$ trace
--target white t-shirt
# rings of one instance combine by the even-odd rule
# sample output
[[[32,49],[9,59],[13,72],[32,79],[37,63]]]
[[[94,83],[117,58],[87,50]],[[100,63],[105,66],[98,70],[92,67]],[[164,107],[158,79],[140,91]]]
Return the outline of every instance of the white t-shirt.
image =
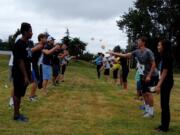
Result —
[[[103,62],[105,70],[106,69],[110,69],[110,65],[109,60],[108,58],[103,58]]]
[[[140,75],[144,75],[145,65],[141,64],[138,62],[137,65],[137,69]]]
[[[13,59],[14,57],[12,52],[10,58],[9,62],[9,66],[13,66]]]

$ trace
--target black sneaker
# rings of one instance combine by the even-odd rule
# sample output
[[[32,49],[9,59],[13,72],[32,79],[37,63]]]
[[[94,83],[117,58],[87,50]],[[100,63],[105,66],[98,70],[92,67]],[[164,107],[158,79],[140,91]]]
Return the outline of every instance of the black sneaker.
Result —
[[[160,132],[168,132],[169,130],[170,129],[166,129],[161,126],[160,126],[156,128],[155,127],[155,131]]]
[[[21,115],[14,117],[14,120],[20,122],[28,122],[30,120],[28,118],[22,115]]]

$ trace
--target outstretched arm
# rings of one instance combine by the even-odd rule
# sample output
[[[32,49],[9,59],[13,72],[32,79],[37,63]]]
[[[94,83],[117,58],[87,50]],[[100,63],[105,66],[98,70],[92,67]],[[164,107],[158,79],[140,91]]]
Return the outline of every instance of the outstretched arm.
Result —
[[[127,53],[125,54],[121,53],[117,53],[110,51],[111,52],[106,52],[109,54],[121,57],[127,58],[131,58],[132,57],[132,53]]]

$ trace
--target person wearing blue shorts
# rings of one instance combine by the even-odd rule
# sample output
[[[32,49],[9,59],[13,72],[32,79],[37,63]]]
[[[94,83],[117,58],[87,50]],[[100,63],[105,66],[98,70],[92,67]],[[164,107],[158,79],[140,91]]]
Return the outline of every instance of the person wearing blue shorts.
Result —
[[[47,88],[48,82],[51,78],[52,74],[52,64],[53,54],[56,50],[60,49],[60,46],[58,45],[54,46],[54,40],[56,40],[52,37],[50,35],[47,39],[47,43],[42,51],[43,53],[42,67],[43,75],[43,89],[45,93],[46,96],[47,94]]]

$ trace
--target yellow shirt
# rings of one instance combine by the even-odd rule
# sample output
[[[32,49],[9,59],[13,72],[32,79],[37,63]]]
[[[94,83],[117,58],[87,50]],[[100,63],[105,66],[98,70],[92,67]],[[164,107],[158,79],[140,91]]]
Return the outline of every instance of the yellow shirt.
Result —
[[[113,70],[120,69],[121,65],[120,67],[120,58],[118,57],[116,58],[115,59],[112,69],[113,67]]]

